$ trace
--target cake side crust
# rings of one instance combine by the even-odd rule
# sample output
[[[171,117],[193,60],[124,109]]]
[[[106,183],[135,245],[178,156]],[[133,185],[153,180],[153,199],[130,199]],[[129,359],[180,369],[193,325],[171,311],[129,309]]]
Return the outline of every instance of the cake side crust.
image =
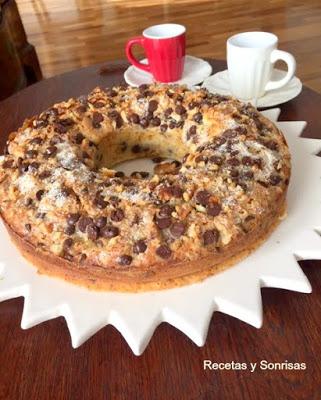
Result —
[[[286,212],[285,197],[283,196],[283,202],[272,210],[273,217],[265,219],[259,229],[251,231],[249,235],[241,240],[237,246],[233,245],[225,250],[222,254],[204,258],[195,262],[181,263],[167,265],[165,269],[163,264],[155,268],[159,271],[162,267],[166,274],[148,271],[135,277],[127,275],[129,271],[125,269],[118,274],[113,270],[106,271],[97,266],[87,265],[85,269],[74,263],[36,248],[13,230],[2,216],[5,226],[12,241],[24,257],[28,261],[37,269],[38,273],[54,277],[97,291],[106,291],[135,292],[168,289],[199,282],[236,264],[248,256],[260,246],[270,235],[283,219]],[[173,274],[167,274],[173,266]],[[176,274],[176,269],[180,270],[181,275]],[[103,272],[103,276],[99,273],[97,271]]]

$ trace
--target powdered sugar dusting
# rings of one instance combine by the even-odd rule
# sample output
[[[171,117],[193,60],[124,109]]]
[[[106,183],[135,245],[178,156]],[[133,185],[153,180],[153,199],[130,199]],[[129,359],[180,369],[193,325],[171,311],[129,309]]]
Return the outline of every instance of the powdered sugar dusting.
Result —
[[[53,204],[56,207],[60,208],[64,206],[66,202],[67,197],[62,193],[62,188],[60,183],[58,182],[54,182],[51,186],[49,190],[43,200],[46,200]]]
[[[57,159],[61,166],[66,169],[71,170],[75,169],[78,165],[79,161],[75,153],[73,148],[70,144],[66,142],[62,142],[62,143],[57,144],[58,153],[57,154]]]
[[[31,192],[37,187],[35,178],[31,175],[26,173],[18,178],[16,182],[17,185],[21,193],[24,194]]]

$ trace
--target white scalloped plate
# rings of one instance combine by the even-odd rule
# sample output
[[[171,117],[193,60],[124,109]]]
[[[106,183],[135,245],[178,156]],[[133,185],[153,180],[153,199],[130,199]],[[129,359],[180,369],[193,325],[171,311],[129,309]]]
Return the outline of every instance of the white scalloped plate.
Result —
[[[206,61],[200,58],[194,57],[195,56],[186,55],[185,60],[183,75],[181,79],[175,82],[170,82],[173,84],[184,84],[188,86],[196,85],[204,81],[212,72],[212,66]],[[132,65],[128,67],[124,74],[124,78],[127,83],[132,86],[138,86],[142,84],[151,84],[156,82],[151,73],[142,70]],[[147,65],[147,59],[144,59],[140,61]]]
[[[214,311],[220,311],[240,319],[258,328],[262,326],[262,314],[261,287],[274,287],[307,293],[311,292],[311,286],[298,264],[296,260],[309,259],[321,259],[321,206],[321,159],[315,156],[321,148],[321,140],[298,138],[305,126],[306,122],[280,122],[276,123],[286,136],[292,154],[293,170],[288,196],[288,217],[282,222],[265,243],[250,256],[235,266],[202,282],[179,288],[153,292],[131,294],[112,292],[103,293],[90,291],[56,279],[41,275],[22,258],[10,241],[3,225],[0,224],[1,245],[0,258],[0,301],[21,296],[25,297],[21,327],[26,329],[47,320],[61,316],[65,317],[71,336],[73,347],[77,347],[107,324],[115,326],[123,336],[135,354],[139,355],[143,352],[156,328],[161,322],[166,321],[183,332],[199,346],[204,345],[210,320]],[[263,113],[271,119],[276,120],[280,111],[276,109]]]

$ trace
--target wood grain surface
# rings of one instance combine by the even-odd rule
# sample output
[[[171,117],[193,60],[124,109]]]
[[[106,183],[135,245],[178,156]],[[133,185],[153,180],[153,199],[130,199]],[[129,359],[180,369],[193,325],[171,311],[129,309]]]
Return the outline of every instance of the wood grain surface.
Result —
[[[248,400],[285,399],[319,400],[321,396],[321,261],[306,261],[301,264],[313,287],[313,294],[303,294],[277,289],[263,289],[264,319],[263,327],[258,330],[232,317],[219,313],[214,313],[210,326],[206,346],[199,348],[179,331],[165,323],[159,326],[145,352],[139,357],[134,356],[125,341],[114,327],[107,326],[76,350],[72,349],[69,335],[65,320],[61,317],[24,331],[20,327],[23,299],[8,300],[0,304],[0,400],[41,399],[77,399],[155,400],[160,399],[181,400],[244,399]],[[97,65],[52,78],[36,84],[0,103],[0,143],[2,147],[9,132],[17,128],[25,118],[41,111],[54,102],[87,92],[97,85],[104,87],[120,82],[126,64],[120,62],[103,66]],[[281,106],[283,120],[306,120],[309,124],[303,136],[321,138],[321,125],[320,121],[321,95],[306,88],[296,99]],[[258,370],[254,372],[229,370],[217,371],[203,370],[203,361],[207,359],[216,362],[258,362],[265,360],[272,362],[293,362],[306,363],[306,370]],[[212,62],[214,68],[220,71],[226,64],[222,62]],[[301,198],[304,202],[304,193],[300,193]]]
[[[183,23],[187,28],[187,52],[192,55],[204,57],[225,58],[225,47],[226,39],[233,34],[241,31],[256,30],[272,31],[279,36],[281,49],[291,52],[295,55],[298,65],[297,75],[310,87],[321,92],[321,78],[320,74],[321,58],[321,0],[271,0],[265,1],[245,0],[101,0],[16,0],[27,33],[29,42],[35,45],[45,78],[54,75],[98,62],[111,61],[125,56],[124,45],[129,38],[140,34],[145,27],[155,24],[167,22]]]

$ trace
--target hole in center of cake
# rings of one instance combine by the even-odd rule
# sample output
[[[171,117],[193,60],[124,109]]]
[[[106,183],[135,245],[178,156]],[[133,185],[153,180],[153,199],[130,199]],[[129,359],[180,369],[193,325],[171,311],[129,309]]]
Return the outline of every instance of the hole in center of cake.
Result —
[[[160,157],[155,157],[151,159],[149,158],[142,158],[130,160],[125,161],[113,166],[116,171],[124,173],[126,177],[127,176],[144,179],[156,174],[160,175],[169,173],[174,174],[178,173],[179,169],[181,165],[181,162],[171,159],[167,159]]]
[[[98,163],[98,167],[105,167],[110,168],[124,161],[140,158],[151,158],[160,157],[173,159],[181,161],[185,154],[190,151],[187,145],[182,141],[181,134],[173,133],[165,135],[153,130],[153,131],[143,130],[145,131],[125,130],[116,132],[103,138],[98,145],[98,152],[97,157]]]
[[[181,164],[181,160],[188,151],[188,147],[183,143],[180,134],[175,137],[158,133],[154,131],[142,131],[124,130],[113,135],[103,138],[98,146],[98,150],[96,159],[98,168],[106,167],[123,173],[127,176],[134,176],[138,178],[145,178],[155,173],[160,174],[172,173],[175,174],[178,170]]]

